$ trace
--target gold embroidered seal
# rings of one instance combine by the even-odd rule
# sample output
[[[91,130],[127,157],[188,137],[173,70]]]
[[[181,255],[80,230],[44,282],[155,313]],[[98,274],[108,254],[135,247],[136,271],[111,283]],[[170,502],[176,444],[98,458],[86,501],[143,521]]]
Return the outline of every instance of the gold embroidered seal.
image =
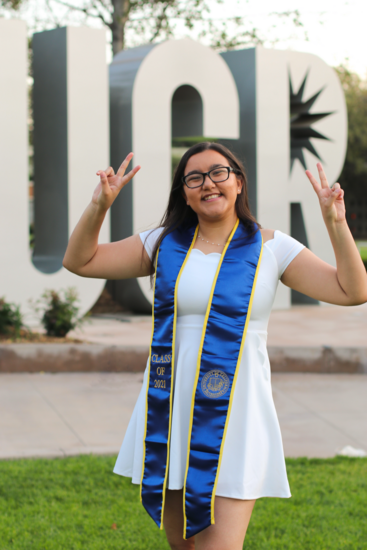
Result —
[[[218,370],[212,370],[205,374],[201,382],[201,389],[204,394],[209,398],[216,399],[224,395],[227,391],[229,387],[229,379],[227,375],[222,371]]]

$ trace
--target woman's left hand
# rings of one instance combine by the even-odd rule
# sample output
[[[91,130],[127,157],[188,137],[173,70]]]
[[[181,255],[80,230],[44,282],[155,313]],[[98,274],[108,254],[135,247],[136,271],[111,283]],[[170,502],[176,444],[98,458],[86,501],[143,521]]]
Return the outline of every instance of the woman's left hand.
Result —
[[[345,213],[344,192],[340,187],[340,183],[335,183],[332,188],[330,188],[324,171],[321,163],[317,163],[317,167],[320,179],[321,186],[309,170],[305,172],[314,189],[317,194],[325,223],[337,223],[345,221]]]

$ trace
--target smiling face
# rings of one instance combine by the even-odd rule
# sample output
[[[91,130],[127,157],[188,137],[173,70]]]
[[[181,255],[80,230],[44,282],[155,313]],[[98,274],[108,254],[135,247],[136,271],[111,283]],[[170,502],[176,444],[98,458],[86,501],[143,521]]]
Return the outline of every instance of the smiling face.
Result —
[[[183,190],[186,201],[192,209],[197,215],[200,223],[201,219],[207,221],[218,221],[232,217],[235,221],[237,217],[235,209],[235,203],[238,195],[241,191],[243,183],[233,172],[230,172],[229,177],[225,182],[215,183],[206,175],[204,183],[201,187],[191,189],[184,185]],[[200,153],[191,156],[187,162],[184,174],[186,176],[192,173],[197,172],[205,173],[217,167],[229,167],[230,165],[226,157],[216,151],[208,149]]]

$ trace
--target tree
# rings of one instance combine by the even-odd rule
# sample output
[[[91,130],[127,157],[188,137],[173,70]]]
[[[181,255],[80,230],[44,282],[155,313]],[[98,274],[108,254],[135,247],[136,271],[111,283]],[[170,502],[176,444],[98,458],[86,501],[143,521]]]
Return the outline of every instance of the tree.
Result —
[[[348,114],[348,142],[346,160],[339,181],[346,194],[347,220],[353,234],[357,239],[367,239],[367,82],[344,66],[339,66],[337,70],[345,95]]]
[[[176,19],[182,19],[186,28],[191,28],[202,12],[209,11],[205,0],[96,0],[82,0],[82,2],[61,0],[51,0],[50,3],[62,5],[72,11],[77,11],[84,14],[86,18],[99,18],[105,26],[111,30],[113,55],[124,49],[126,45],[126,30],[134,30],[136,35],[146,37],[145,42],[153,42],[157,37],[167,38],[173,35],[172,21]]]
[[[11,10],[15,10],[19,9],[20,6],[24,0],[0,0],[0,6],[11,9]]]
[[[83,22],[87,24],[93,20],[100,20],[105,26],[111,30],[113,55],[127,47],[169,38],[180,32],[188,33],[198,40],[204,40],[209,45],[216,48],[229,49],[250,45],[269,43],[268,36],[276,31],[276,27],[284,23],[290,23],[293,28],[303,28],[299,11],[294,10],[269,14],[262,32],[252,24],[250,19],[242,17],[235,17],[214,19],[210,16],[212,7],[216,4],[224,4],[225,0],[43,0],[53,20],[54,26],[69,23],[74,14],[80,14],[83,18]],[[26,4],[26,0],[0,0],[0,6],[11,9],[17,9]],[[65,10],[61,15],[56,12],[62,8]],[[37,10],[41,11],[41,2]]]

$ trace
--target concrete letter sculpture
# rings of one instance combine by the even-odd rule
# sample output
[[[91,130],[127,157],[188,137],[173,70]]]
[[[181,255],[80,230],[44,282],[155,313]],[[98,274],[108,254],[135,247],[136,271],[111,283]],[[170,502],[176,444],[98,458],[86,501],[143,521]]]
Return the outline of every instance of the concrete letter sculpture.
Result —
[[[62,268],[61,264],[68,237],[86,206],[98,181],[94,175],[97,169],[109,165],[108,83],[105,55],[105,31],[68,27],[34,35],[35,109],[35,189],[36,235],[34,266],[29,249],[28,184],[27,86],[27,40],[25,24],[21,21],[0,19],[0,163],[1,167],[0,236],[1,263],[0,268],[0,296],[20,304],[23,311],[27,312],[29,299],[39,297],[46,288],[58,289],[72,286],[77,288],[83,313],[97,300],[105,281],[79,278]],[[109,242],[109,224],[107,219],[102,230],[101,241]]]
[[[239,103],[237,89],[232,75],[223,59],[211,49],[189,39],[184,39],[122,51],[116,55],[110,67],[111,139],[111,161],[113,166],[117,166],[121,160],[130,150],[134,151],[136,161],[143,167],[135,181],[124,189],[112,209],[111,237],[114,241],[156,225],[162,216],[167,202],[171,178],[171,118],[172,98],[178,89],[190,95],[190,89],[195,88],[201,96],[203,116],[202,127],[203,135],[214,137],[237,139],[239,135]],[[138,281],[123,281],[114,283],[114,294],[128,306],[148,310],[152,295],[147,279],[138,279]],[[194,119],[192,128],[183,120],[186,115],[176,112],[175,124],[195,135],[199,124]]]
[[[238,111],[237,96],[229,71],[219,61],[221,56],[189,40],[167,41],[159,46],[148,46],[122,52],[116,56],[110,68],[111,129],[111,162],[117,166],[120,158],[132,149],[143,169],[137,180],[123,191],[112,210],[112,238],[116,240],[158,224],[166,203],[171,176],[170,157],[171,137],[195,135],[202,129],[202,135],[220,138],[228,146],[245,162],[249,176],[251,205],[259,220],[265,227],[276,228],[294,236],[327,262],[334,263],[334,257],[314,192],[304,174],[306,167],[315,170],[315,164],[319,159],[323,162],[330,181],[335,182],[343,166],[347,140],[347,119],[344,95],[335,71],[316,56],[298,52],[286,52],[258,47],[245,50],[226,52],[222,55],[235,80],[240,101],[240,135],[236,138],[237,126],[233,119]],[[131,281],[113,282],[113,294],[128,307],[149,311],[151,296],[148,281]],[[274,307],[287,309],[291,302],[291,291],[280,284]],[[308,303],[309,299],[292,291],[294,303]],[[185,115],[172,100],[178,93],[186,110]],[[203,110],[203,123],[199,120]]]
[[[85,312],[98,297],[105,281],[78,278],[61,268],[61,263],[68,238],[92,194],[94,172],[111,164],[116,168],[127,153],[134,151],[136,160],[143,168],[135,180],[124,188],[112,207],[111,220],[111,240],[118,240],[158,224],[167,202],[171,178],[171,137],[203,136],[218,138],[244,160],[249,176],[251,205],[261,224],[293,235],[326,261],[334,263],[332,250],[314,193],[304,174],[306,167],[315,170],[316,161],[322,160],[331,184],[336,181],[344,163],[347,139],[347,119],[344,95],[336,73],[317,56],[305,53],[273,50],[259,47],[220,54],[189,39],[173,40],[123,51],[116,55],[110,67],[110,111],[111,161],[108,157],[108,105],[104,31],[73,27],[39,33],[34,36],[35,202],[35,246],[32,265],[28,246],[27,157],[26,31],[24,22],[0,19],[0,158],[1,162],[0,243],[2,258],[0,270],[0,294],[26,308],[29,297],[38,297],[45,288],[77,287]],[[149,311],[152,296],[148,279],[110,282],[114,297],[135,311]],[[274,307],[290,307],[291,291],[280,285]],[[109,228],[107,219],[101,234],[101,242],[108,242]],[[292,302],[307,302],[306,298],[293,292]]]

